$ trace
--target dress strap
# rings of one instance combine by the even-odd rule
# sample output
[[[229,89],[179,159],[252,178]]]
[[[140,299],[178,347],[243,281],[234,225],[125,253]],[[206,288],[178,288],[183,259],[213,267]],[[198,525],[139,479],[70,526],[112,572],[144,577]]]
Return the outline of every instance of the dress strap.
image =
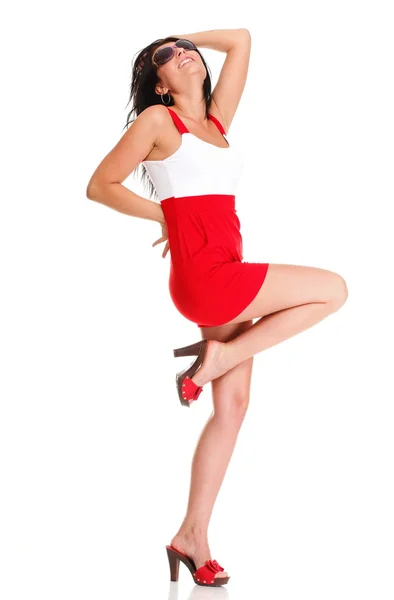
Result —
[[[189,131],[176,112],[167,106],[167,108],[177,128],[180,133],[189,133]],[[208,118],[213,121],[221,133],[222,135],[226,135],[225,130],[219,120],[214,116],[208,112]]]
[[[184,133],[189,133],[189,131],[184,124],[180,118],[175,112],[167,106],[166,108],[167,108],[178,130],[181,134]]]
[[[222,125],[218,119],[212,115],[213,114],[208,113],[208,117],[215,123],[219,130],[223,135],[226,135],[226,133]]]

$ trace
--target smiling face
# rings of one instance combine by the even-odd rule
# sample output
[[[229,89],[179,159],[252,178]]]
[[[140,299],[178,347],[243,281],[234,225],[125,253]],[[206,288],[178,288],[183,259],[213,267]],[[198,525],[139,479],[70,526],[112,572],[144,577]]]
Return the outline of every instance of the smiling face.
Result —
[[[202,85],[206,75],[206,70],[203,62],[199,54],[196,50],[187,50],[183,48],[173,47],[174,53],[171,59],[162,65],[156,66],[154,62],[154,58],[157,51],[161,48],[168,46],[173,46],[175,42],[169,42],[158,47],[152,55],[152,64],[156,71],[160,82],[155,88],[158,93],[165,93],[172,90],[184,90],[187,86],[189,81],[189,77],[198,77]]]

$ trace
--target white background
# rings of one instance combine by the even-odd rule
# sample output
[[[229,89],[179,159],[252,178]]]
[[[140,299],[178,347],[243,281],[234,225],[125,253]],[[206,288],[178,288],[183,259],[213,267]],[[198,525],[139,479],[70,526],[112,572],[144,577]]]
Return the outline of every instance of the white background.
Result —
[[[6,600],[30,598],[50,599],[213,598],[299,598],[305,599],[393,598],[393,332],[392,301],[393,105],[393,20],[389,2],[219,2],[166,3],[153,1],[146,3],[18,3],[2,17],[2,134],[1,237],[0,596]],[[181,563],[179,584],[171,584],[165,547],[179,528],[186,510],[192,454],[212,407],[210,384],[190,410],[179,405],[174,375],[192,360],[173,358],[172,349],[201,339],[199,329],[176,311],[168,292],[170,253],[162,259],[163,244],[151,247],[162,231],[158,223],[126,216],[85,198],[86,185],[96,166],[124,134],[132,59],[148,43],[166,35],[239,27],[248,27],[253,41],[247,85],[228,135],[231,143],[241,145],[247,159],[236,202],[242,226],[245,260],[318,266],[339,272],[347,281],[349,296],[344,307],[314,327],[254,357],[250,406],[212,516],[209,532],[211,554],[232,576],[228,585],[219,590],[195,587],[187,569]],[[224,58],[222,53],[202,48],[215,84]],[[145,192],[133,175],[124,184],[141,195]]]

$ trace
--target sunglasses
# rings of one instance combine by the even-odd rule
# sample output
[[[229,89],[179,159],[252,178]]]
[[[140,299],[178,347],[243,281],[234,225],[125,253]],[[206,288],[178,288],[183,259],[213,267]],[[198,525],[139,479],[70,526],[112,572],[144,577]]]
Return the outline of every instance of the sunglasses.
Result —
[[[156,66],[160,66],[166,63],[173,58],[175,53],[174,48],[182,48],[186,50],[197,50],[197,47],[191,42],[188,40],[182,39],[177,41],[174,45],[161,48],[156,52],[153,58],[153,62]]]

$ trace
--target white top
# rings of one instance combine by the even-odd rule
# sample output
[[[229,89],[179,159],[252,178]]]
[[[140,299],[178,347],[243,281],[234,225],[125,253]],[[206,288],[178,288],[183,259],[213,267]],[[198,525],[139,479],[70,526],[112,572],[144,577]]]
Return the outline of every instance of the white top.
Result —
[[[163,160],[142,161],[158,194],[160,201],[170,197],[179,197],[212,194],[236,195],[236,190],[244,165],[242,153],[231,145],[227,147],[218,147],[197,137],[189,131],[176,113],[170,109],[169,110],[175,124],[182,135],[180,147],[171,155]],[[208,116],[213,120],[225,139],[229,143],[221,123],[212,115]]]

